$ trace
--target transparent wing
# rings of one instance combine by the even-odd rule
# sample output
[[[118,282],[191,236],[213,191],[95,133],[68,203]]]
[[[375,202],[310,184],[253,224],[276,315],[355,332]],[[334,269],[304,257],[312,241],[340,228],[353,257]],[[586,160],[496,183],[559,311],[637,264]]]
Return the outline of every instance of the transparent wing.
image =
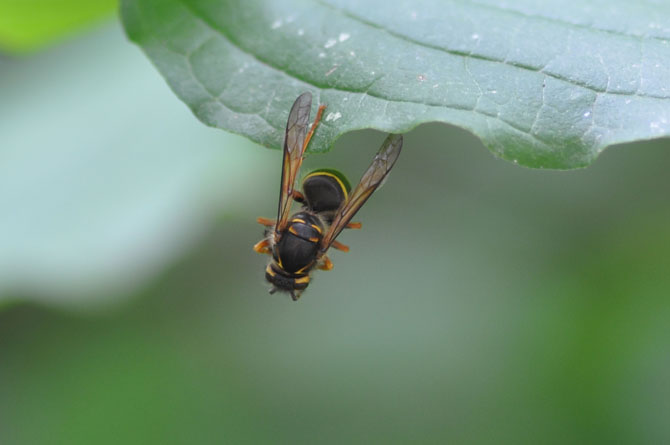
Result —
[[[378,152],[375,156],[368,170],[365,172],[356,188],[350,193],[348,198],[338,210],[332,224],[323,238],[321,244],[320,255],[323,255],[328,249],[332,243],[370,196],[379,186],[392,168],[400,153],[403,141],[402,135],[391,134],[387,138]]]
[[[298,97],[294,103],[289,114],[286,128],[283,152],[283,159],[281,185],[278,208],[277,222],[275,228],[276,235],[285,229],[289,218],[296,178],[302,162],[306,145],[305,140],[309,120],[312,101],[311,93],[305,92]]]

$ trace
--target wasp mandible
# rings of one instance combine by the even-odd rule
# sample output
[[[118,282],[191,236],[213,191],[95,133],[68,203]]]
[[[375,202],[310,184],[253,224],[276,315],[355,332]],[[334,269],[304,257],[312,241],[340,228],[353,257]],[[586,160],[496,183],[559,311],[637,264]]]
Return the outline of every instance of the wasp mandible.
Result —
[[[265,278],[271,285],[270,294],[278,291],[287,292],[295,302],[309,285],[311,272],[315,269],[330,270],[334,266],[326,254],[330,247],[345,251],[350,249],[335,240],[344,228],[360,228],[362,224],[349,222],[356,213],[387,176],[399,156],[403,142],[402,135],[392,134],[388,136],[353,192],[345,176],[335,170],[325,169],[316,170],[307,175],[302,182],[302,193],[294,189],[295,182],[303,160],[305,151],[325,109],[325,105],[320,106],[311,129],[307,132],[312,102],[311,93],[305,92],[297,98],[290,111],[285,133],[281,183],[277,219],[258,218],[259,223],[266,226],[265,238],[253,246],[257,253],[271,254],[272,258],[265,269]],[[290,216],[292,201],[302,204],[301,210]]]

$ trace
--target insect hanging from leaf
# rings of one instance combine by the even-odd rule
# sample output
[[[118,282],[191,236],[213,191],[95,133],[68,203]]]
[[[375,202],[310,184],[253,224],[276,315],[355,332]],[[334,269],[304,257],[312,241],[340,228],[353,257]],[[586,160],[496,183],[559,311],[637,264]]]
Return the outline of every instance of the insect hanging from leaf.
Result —
[[[330,247],[347,252],[348,247],[335,240],[344,228],[360,228],[362,224],[350,222],[356,213],[379,186],[392,168],[400,153],[403,141],[401,135],[391,134],[386,139],[358,184],[352,191],[346,178],[339,172],[329,169],[316,170],[307,175],[302,182],[302,193],[294,189],[295,182],[303,160],[305,151],[325,109],[325,105],[320,106],[311,129],[307,132],[312,101],[311,93],[307,92],[300,95],[294,103],[289,114],[284,140],[282,174],[277,219],[258,218],[259,223],[266,226],[265,238],[254,246],[255,252],[272,255],[265,271],[265,278],[272,286],[269,293],[279,291],[288,293],[295,302],[309,285],[311,272],[315,269],[330,270],[334,266],[326,254]],[[301,210],[291,216],[291,207],[293,200],[303,205]]]

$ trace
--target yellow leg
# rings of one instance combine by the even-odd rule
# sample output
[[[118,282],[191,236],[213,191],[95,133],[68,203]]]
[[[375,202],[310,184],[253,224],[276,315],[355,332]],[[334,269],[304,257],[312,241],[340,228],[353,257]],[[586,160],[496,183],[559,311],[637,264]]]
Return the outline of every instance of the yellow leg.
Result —
[[[260,241],[253,246],[253,250],[258,253],[264,254],[268,254],[272,252],[271,251],[269,247],[270,244],[268,239],[265,239]]]
[[[317,267],[318,269],[327,271],[333,269],[333,264],[330,259],[326,256],[321,257],[321,262]]]
[[[258,223],[265,226],[271,227],[275,225],[276,223],[276,221],[271,219],[260,217],[258,217],[257,220]]]
[[[343,244],[336,241],[333,241],[331,245],[333,248],[346,252],[350,251],[348,246]]]
[[[305,198],[303,194],[296,190],[294,190],[292,194],[293,199],[296,201],[300,203],[304,202]]]

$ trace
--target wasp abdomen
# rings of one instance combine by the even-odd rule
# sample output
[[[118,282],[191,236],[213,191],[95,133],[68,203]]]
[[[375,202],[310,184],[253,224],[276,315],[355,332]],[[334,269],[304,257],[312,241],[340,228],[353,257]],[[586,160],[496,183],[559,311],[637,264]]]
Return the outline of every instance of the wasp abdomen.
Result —
[[[321,169],[310,173],[303,181],[302,185],[307,207],[314,212],[320,215],[330,224],[332,221],[334,213],[347,198],[350,186],[345,176],[335,170],[329,169]]]

